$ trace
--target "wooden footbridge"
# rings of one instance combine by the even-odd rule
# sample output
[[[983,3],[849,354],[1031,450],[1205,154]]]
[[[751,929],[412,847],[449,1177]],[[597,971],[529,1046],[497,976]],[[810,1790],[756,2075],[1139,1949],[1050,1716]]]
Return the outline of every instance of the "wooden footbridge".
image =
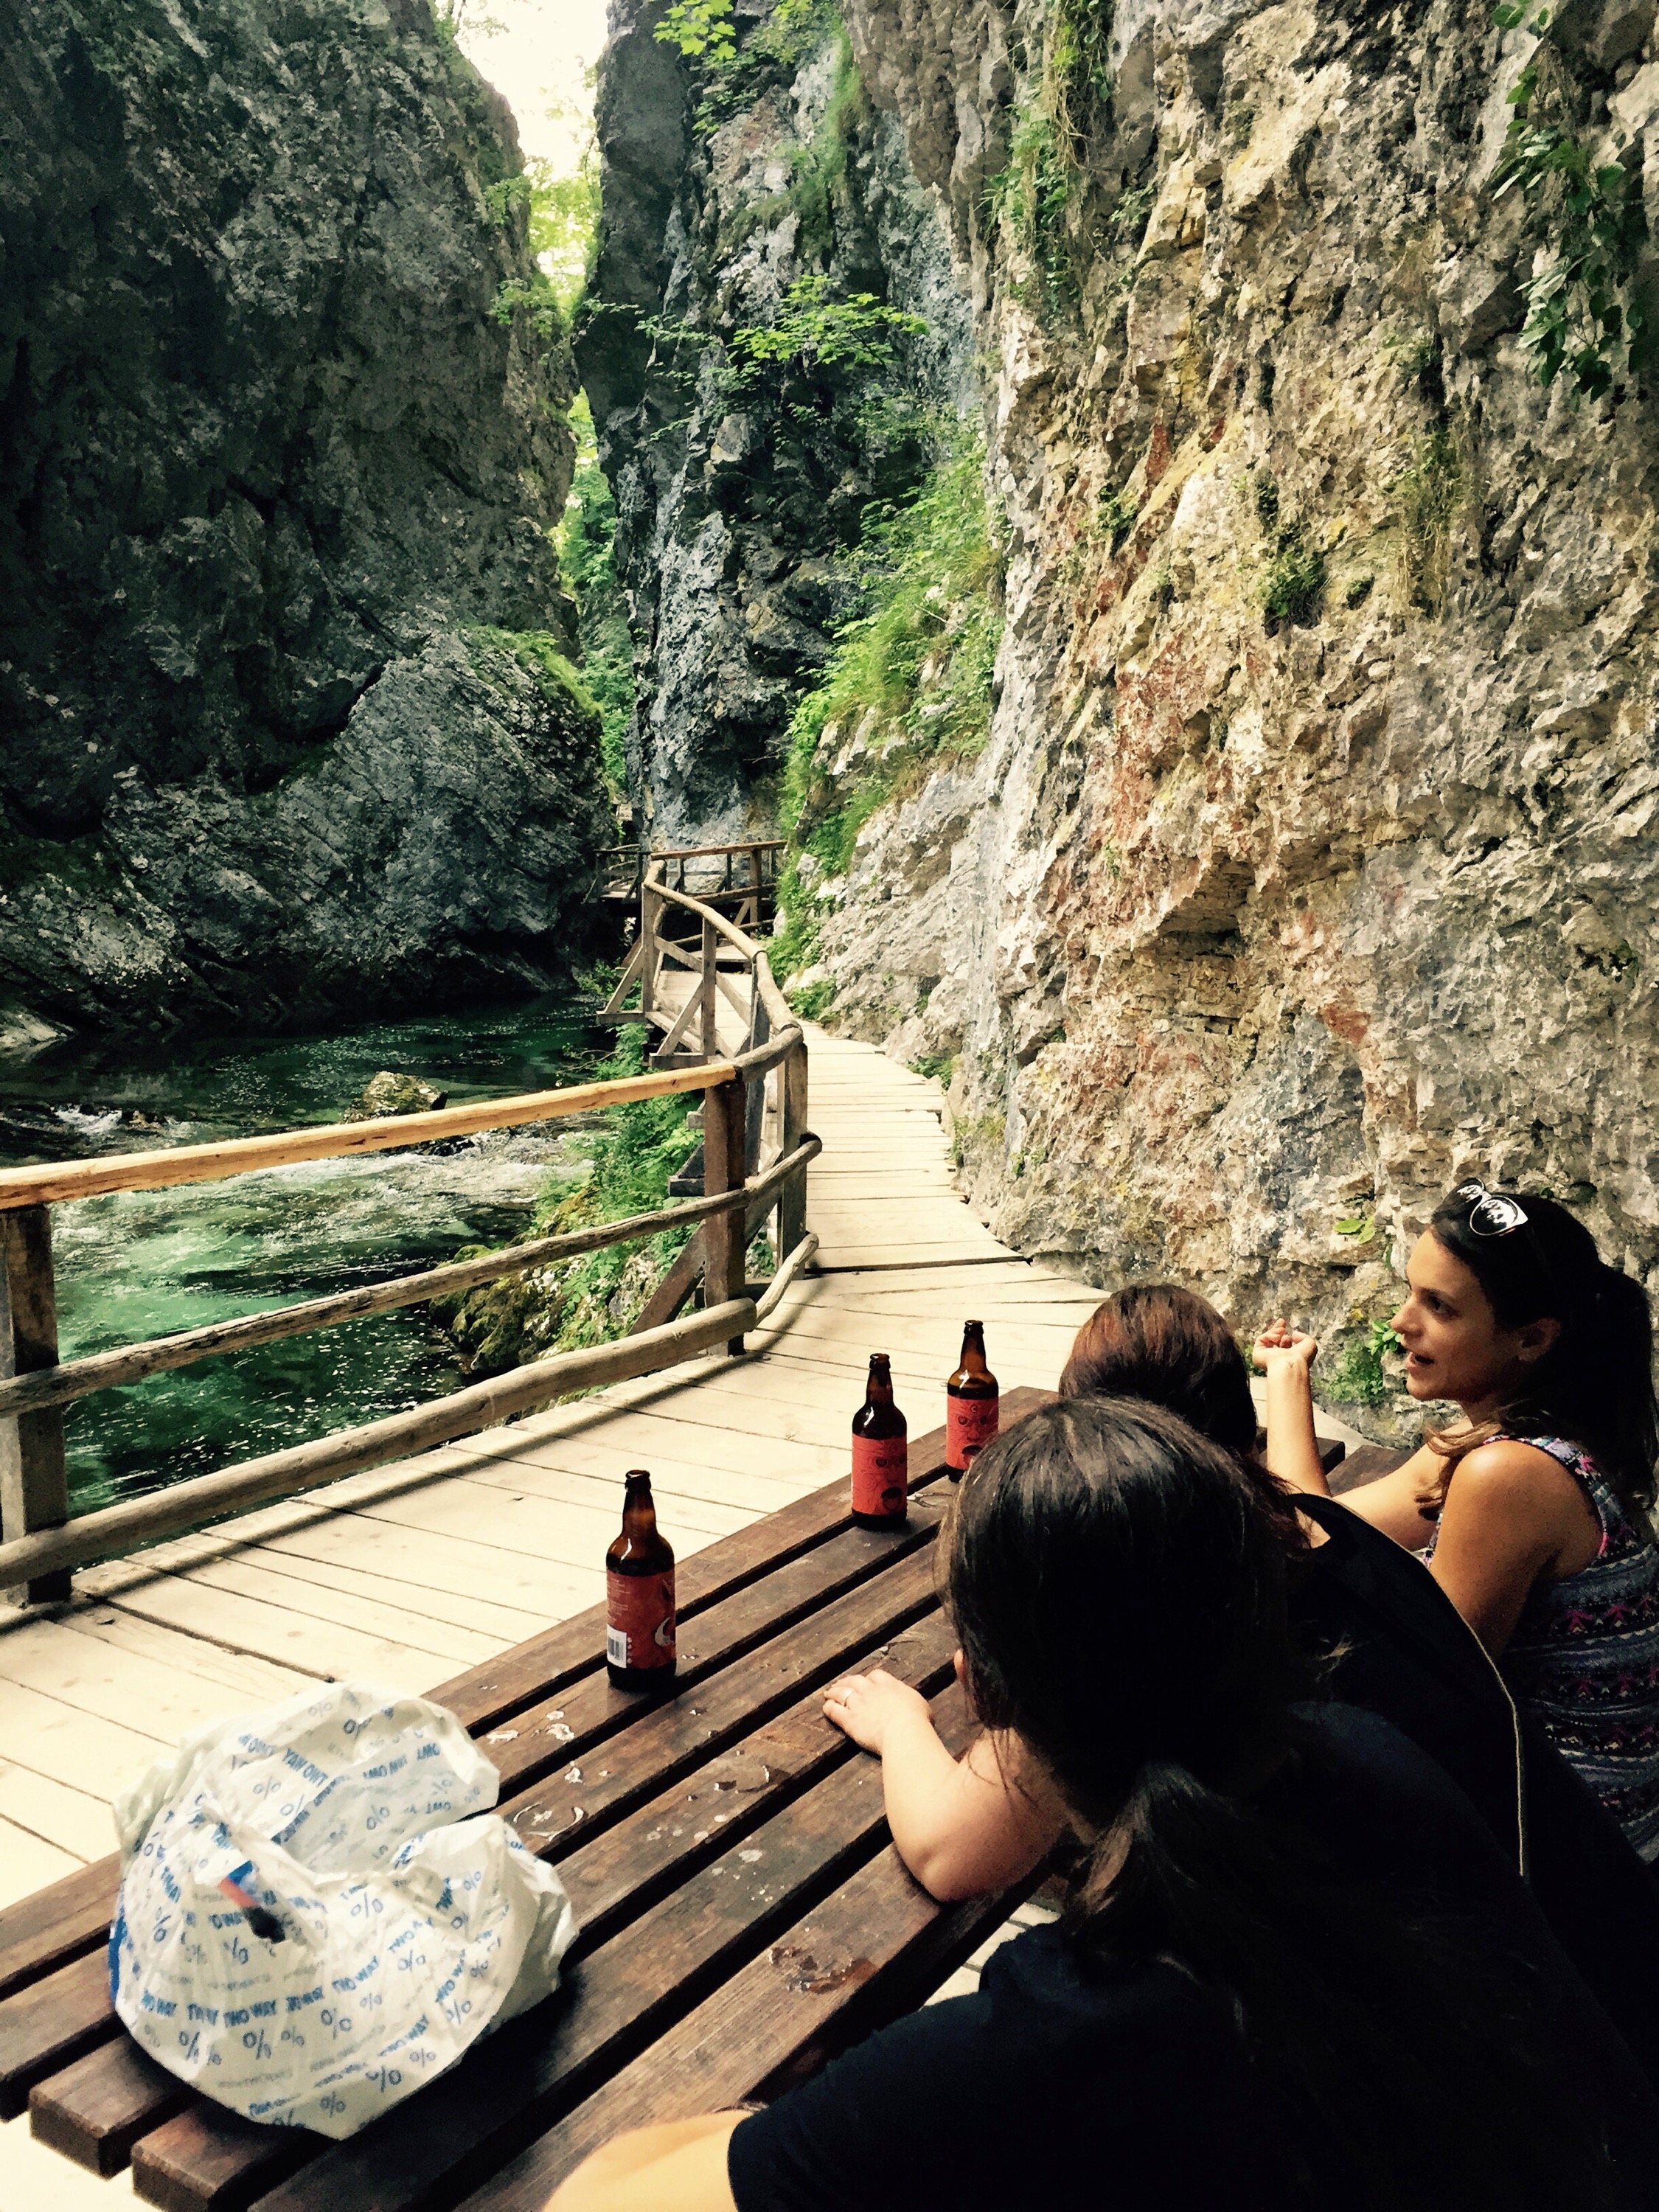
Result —
[[[1003,1386],[1052,1385],[1093,1294],[1000,1246],[954,1190],[938,1085],[797,1020],[774,983],[760,942],[658,866],[643,880],[639,942],[610,1014],[646,1024],[653,1047],[641,1077],[404,1118],[0,1173],[0,1231],[10,1319],[0,1331],[0,1579],[18,1602],[0,1615],[0,1936],[40,1887],[85,1869],[94,1888],[112,1844],[109,1801],[185,1731],[319,1680],[356,1675],[424,1692],[596,1602],[628,1467],[652,1469],[661,1522],[681,1559],[846,1475],[848,1428],[871,1350],[888,1350],[913,1435],[938,1424],[965,1315],[981,1316]],[[97,1193],[180,1184],[542,1120],[666,1091],[701,1097],[701,1192],[660,1212],[87,1359],[58,1362],[51,1285],[51,1208]],[[71,1518],[64,1472],[61,1408],[83,1393],[655,1232],[671,1218],[696,1223],[688,1255],[626,1339],[539,1361],[409,1413]],[[83,2174],[30,2139],[25,2117],[0,2127],[0,2205],[76,2211],[132,2186]],[[778,1258],[769,1282],[747,1282],[744,1255],[763,1226]]]

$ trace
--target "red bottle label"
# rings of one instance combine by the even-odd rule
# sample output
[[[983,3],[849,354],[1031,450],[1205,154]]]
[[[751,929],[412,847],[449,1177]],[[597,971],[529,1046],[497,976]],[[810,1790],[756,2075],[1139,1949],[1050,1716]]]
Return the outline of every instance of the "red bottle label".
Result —
[[[855,1513],[873,1516],[895,1516],[907,1510],[908,1492],[908,1440],[904,1437],[879,1439],[854,1436],[853,1441],[852,1505]]]
[[[1000,1398],[967,1398],[947,1394],[947,1415],[946,1466],[954,1470],[965,1470],[980,1451],[999,1431]]]
[[[607,1570],[607,1615],[606,1659],[612,1665],[636,1671],[671,1666],[675,1662],[675,1587],[673,1573],[630,1576]]]

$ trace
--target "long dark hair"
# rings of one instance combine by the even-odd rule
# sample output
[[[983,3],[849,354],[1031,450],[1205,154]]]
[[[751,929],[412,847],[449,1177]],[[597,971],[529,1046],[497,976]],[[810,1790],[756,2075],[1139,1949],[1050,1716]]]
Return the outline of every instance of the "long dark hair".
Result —
[[[1269,1474],[1257,1454],[1258,1420],[1244,1357],[1225,1319],[1208,1300],[1182,1286],[1163,1282],[1126,1285],[1106,1298],[1078,1332],[1059,1383],[1064,1397],[1127,1397],[1145,1400],[1176,1413],[1200,1434],[1231,1452],[1274,1520],[1281,1540],[1292,1553],[1307,1548],[1289,1487]]]
[[[1408,1902],[1345,1876],[1306,1835],[1257,1808],[1257,1792],[1273,1774],[1318,1764],[1317,1741],[1291,1709],[1306,1678],[1286,1623],[1284,1546],[1237,1459],[1162,1409],[1130,1400],[1063,1401],[1027,1418],[984,1450],[963,1483],[948,1540],[943,1581],[980,1719],[1026,1744],[1096,1838],[1075,1887],[1068,1925],[1086,1957],[1118,1968],[1173,1965],[1235,2026],[1310,2191],[1333,2172],[1352,2179],[1343,2200],[1362,2212],[1462,2212],[1479,2203],[1527,2212],[1615,2205],[1626,2201],[1595,2125],[1595,2100],[1572,2094],[1542,2005],[1522,1972],[1484,1956],[1471,1927],[1415,1919]]]
[[[1561,1324],[1557,1343],[1529,1369],[1525,1395],[1501,1410],[1493,1422],[1440,1432],[1429,1440],[1449,1463],[1495,1432],[1559,1436],[1586,1447],[1629,1509],[1639,1515],[1653,1504],[1659,1433],[1654,1389],[1652,1323],[1646,1294],[1641,1284],[1602,1261],[1592,1235],[1567,1209],[1548,1198],[1464,1185],[1444,1199],[1429,1224],[1436,1242],[1473,1272],[1500,1327],[1513,1328],[1545,1316]],[[1492,1200],[1519,1209],[1525,1218],[1503,1233],[1479,1233],[1498,1212]]]

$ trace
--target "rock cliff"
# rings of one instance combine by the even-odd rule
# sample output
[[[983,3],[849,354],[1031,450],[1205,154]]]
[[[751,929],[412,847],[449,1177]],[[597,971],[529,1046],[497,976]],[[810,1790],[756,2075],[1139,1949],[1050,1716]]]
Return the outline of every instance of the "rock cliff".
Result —
[[[1416,0],[1357,15],[1327,0],[845,0],[860,82],[943,225],[972,313],[992,485],[1006,520],[1003,630],[989,743],[887,791],[833,878],[803,869],[830,1024],[944,1067],[967,1188],[1000,1236],[1101,1283],[1169,1273],[1213,1295],[1242,1326],[1288,1306],[1342,1339],[1332,1388],[1382,1433],[1398,1409],[1372,1325],[1392,1310],[1403,1247],[1442,1188],[1471,1172],[1550,1190],[1580,1207],[1608,1255],[1659,1287],[1655,684],[1659,665],[1654,393],[1627,338],[1654,289],[1647,222],[1659,199],[1659,79],[1649,0],[1572,0],[1543,45],[1467,0]],[[678,682],[708,683],[732,628],[687,621],[671,638]],[[828,728],[814,769],[833,799],[853,800],[872,754]],[[672,210],[663,197],[628,219],[672,261]],[[1598,246],[1564,202],[1564,167],[1594,200]],[[749,281],[733,253],[705,282]]]
[[[543,985],[558,970],[561,929],[605,830],[593,717],[561,656],[570,630],[550,538],[570,482],[570,356],[526,248],[526,192],[511,117],[438,29],[426,0],[187,0],[161,11],[122,0],[21,0],[0,53],[0,1029],[15,1041],[77,1023],[294,1023],[475,989]]]

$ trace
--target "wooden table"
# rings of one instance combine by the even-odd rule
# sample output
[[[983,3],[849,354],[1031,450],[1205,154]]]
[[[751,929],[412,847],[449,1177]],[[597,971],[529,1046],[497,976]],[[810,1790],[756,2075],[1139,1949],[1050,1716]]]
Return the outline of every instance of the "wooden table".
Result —
[[[119,1871],[111,1857],[0,1913],[0,2118],[29,2108],[34,2135],[101,2174],[131,2163],[137,2195],[174,2212],[406,2212],[461,2204],[467,2212],[533,2212],[586,2152],[622,2129],[773,2094],[872,2028],[915,2006],[1002,1921],[1028,1888],[941,1909],[911,1880],[886,1839],[878,1763],[857,1752],[822,1716],[821,1686],[849,1667],[878,1662],[927,1694],[945,1741],[965,1744],[970,1721],[952,1676],[953,1638],[934,1596],[933,1542],[948,1497],[942,1428],[911,1443],[909,1525],[896,1535],[854,1528],[843,1480],[694,1555],[679,1566],[680,1668],[672,1700],[653,1704],[610,1688],[603,1663],[603,1609],[593,1608],[434,1692],[458,1715],[501,1771],[501,1810],[531,1850],[558,1863],[582,1927],[555,1997],[480,2044],[450,2073],[344,2144],[250,2124],[191,2093],[138,2050],[112,2014],[103,1948]],[[1004,1395],[1005,1424],[1052,1395],[1023,1389]]]

